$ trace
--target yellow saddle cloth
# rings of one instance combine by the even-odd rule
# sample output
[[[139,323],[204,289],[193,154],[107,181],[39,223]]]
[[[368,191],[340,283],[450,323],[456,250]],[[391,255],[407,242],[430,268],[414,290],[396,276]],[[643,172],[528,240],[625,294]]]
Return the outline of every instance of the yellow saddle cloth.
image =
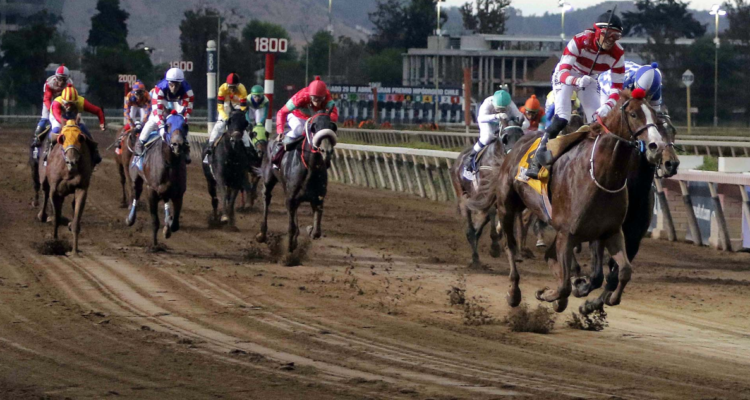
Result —
[[[529,162],[534,159],[534,154],[539,146],[542,138],[537,138],[532,144],[519,162],[517,173],[515,179],[519,181],[527,184],[536,191],[539,195],[546,195],[547,191],[547,186],[549,178],[549,172],[546,167],[541,167],[539,175],[539,179],[530,178],[526,176],[526,171],[529,167]]]

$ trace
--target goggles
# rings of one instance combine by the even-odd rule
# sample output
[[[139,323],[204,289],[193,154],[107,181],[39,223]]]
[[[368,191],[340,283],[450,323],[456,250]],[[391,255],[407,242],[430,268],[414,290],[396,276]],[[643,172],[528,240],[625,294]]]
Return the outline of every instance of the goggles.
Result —
[[[311,101],[316,103],[324,101],[324,97],[322,96],[311,96]]]
[[[605,40],[609,40],[616,41],[621,39],[622,37],[622,32],[616,30],[610,29],[602,29],[601,33]]]

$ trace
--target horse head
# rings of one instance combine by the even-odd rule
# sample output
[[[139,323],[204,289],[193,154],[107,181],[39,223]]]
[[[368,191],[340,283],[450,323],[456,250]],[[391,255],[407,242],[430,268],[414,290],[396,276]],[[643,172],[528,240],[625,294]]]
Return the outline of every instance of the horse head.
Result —
[[[657,176],[667,177],[671,177],[677,174],[680,163],[677,153],[674,147],[674,141],[677,133],[676,129],[672,123],[665,106],[662,105],[662,113],[657,115],[658,119],[657,127],[667,143],[664,151],[662,155],[662,161],[657,172]]]
[[[616,135],[627,140],[642,140],[645,144],[645,155],[648,162],[657,166],[661,161],[662,154],[666,146],[664,138],[657,126],[657,118],[656,113],[645,98],[645,91],[639,88],[632,92],[628,91],[620,92],[620,98],[613,111],[606,116],[603,122]]]
[[[308,128],[309,132],[312,136],[312,142],[313,150],[318,152],[322,155],[326,165],[326,167],[330,166],[331,159],[333,155],[333,150],[337,142],[337,137],[336,133],[337,129],[337,125],[331,121],[330,112],[314,115],[308,122]]]
[[[166,130],[167,132],[165,140],[168,141],[172,154],[176,156],[181,156],[182,152],[187,139],[187,126],[184,117],[173,110],[171,115],[166,120]]]
[[[86,136],[82,134],[80,129],[73,120],[69,120],[69,121],[61,132],[57,139],[58,143],[62,146],[65,163],[68,171],[72,173],[76,172],[80,164],[81,156],[81,144],[83,140],[86,140]]]
[[[524,132],[522,126],[522,121],[511,119],[508,121],[502,121],[500,128],[500,140],[504,148],[506,154],[510,152],[517,141],[524,136]]]
[[[229,139],[232,147],[236,146],[242,142],[242,138],[249,125],[244,112],[239,110],[233,110],[230,115],[227,124],[227,131],[229,134]]]

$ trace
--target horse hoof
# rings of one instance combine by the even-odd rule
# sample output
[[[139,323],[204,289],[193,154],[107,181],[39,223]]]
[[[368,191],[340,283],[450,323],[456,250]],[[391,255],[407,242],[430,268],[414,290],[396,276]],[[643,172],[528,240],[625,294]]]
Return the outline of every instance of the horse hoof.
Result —
[[[469,269],[478,270],[482,268],[482,266],[479,260],[477,259],[475,259],[467,265],[468,270]]]
[[[307,226],[306,228],[308,235],[312,237],[313,235],[313,226]]]
[[[572,287],[572,293],[576,298],[580,298],[585,297],[590,293],[590,287],[586,279],[582,278],[578,278],[573,281]]]
[[[536,247],[545,247],[546,245],[543,239],[538,239],[536,243]]]
[[[604,297],[604,303],[609,306],[616,306],[620,304],[620,297],[616,296],[612,293],[607,293]]]
[[[176,232],[180,230],[180,225],[179,221],[175,220],[171,225],[171,230],[172,232]]]
[[[535,259],[535,255],[534,254],[531,250],[527,248],[523,248],[521,252],[522,257],[525,259]]]
[[[522,297],[521,294],[520,288],[516,287],[515,289],[511,288],[507,293],[506,296],[506,300],[511,307],[517,307],[521,302]]]
[[[127,202],[123,201],[122,201],[119,206],[119,208],[124,209],[128,207],[128,206]]]
[[[170,228],[166,226],[163,228],[163,232],[165,239],[169,239],[171,236],[171,230],[169,229]]]
[[[537,300],[542,301],[546,301],[548,300],[544,299],[543,295],[545,292],[545,291],[549,290],[549,287],[545,287],[545,288],[539,290],[535,292],[535,296]]]
[[[568,303],[568,298],[562,298],[553,302],[553,308],[555,312],[560,313],[564,312],[567,307]]]
[[[37,200],[33,200],[31,203],[32,208],[37,208],[39,206],[39,202]]]
[[[226,215],[222,215],[220,219],[221,224],[222,223],[226,223],[229,222],[230,218]]]
[[[498,245],[500,244],[493,243],[491,246],[490,253],[489,253],[492,258],[499,258],[501,254],[502,251],[500,246]]]
[[[603,307],[604,305],[603,301],[599,298],[592,301],[587,301],[579,307],[580,314],[584,315],[588,315],[595,311],[600,310],[598,311],[603,311]]]
[[[260,233],[256,235],[256,238],[255,238],[258,243],[265,243],[267,238],[266,239],[266,235],[264,233]]]

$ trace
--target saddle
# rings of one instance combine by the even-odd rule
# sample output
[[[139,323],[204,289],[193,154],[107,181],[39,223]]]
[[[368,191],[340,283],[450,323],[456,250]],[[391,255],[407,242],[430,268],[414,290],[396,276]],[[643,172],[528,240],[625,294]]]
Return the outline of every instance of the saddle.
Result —
[[[301,136],[297,138],[291,139],[287,136],[286,135],[282,141],[282,145],[284,146],[284,150],[287,151],[293,150],[299,146],[303,141],[305,137],[303,134],[302,136]]]

